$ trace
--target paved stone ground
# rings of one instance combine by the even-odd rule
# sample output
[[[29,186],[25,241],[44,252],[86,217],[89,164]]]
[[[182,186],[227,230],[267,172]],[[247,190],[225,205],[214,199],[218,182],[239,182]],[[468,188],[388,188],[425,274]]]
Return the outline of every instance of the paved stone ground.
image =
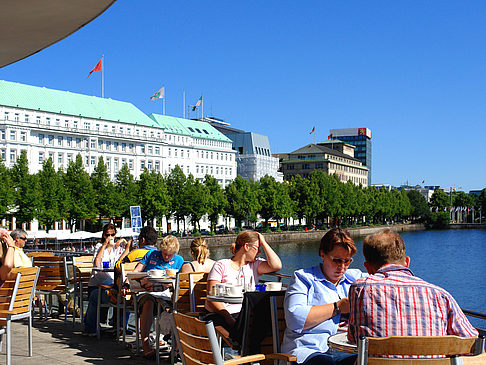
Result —
[[[13,322],[12,364],[40,364],[44,365],[57,364],[101,364],[106,365],[135,364],[155,364],[155,360],[147,360],[130,348],[135,345],[135,336],[127,336],[128,346],[116,342],[111,333],[103,333],[102,338],[98,341],[96,337],[86,337],[81,334],[81,326],[78,320],[73,328],[70,316],[66,325],[63,320],[56,319],[40,320],[36,314],[33,327],[33,357],[28,357],[28,328],[26,322],[18,321]],[[5,347],[5,340],[4,338],[0,360],[0,364],[6,364]],[[167,354],[161,354],[161,364],[170,364],[170,359]]]

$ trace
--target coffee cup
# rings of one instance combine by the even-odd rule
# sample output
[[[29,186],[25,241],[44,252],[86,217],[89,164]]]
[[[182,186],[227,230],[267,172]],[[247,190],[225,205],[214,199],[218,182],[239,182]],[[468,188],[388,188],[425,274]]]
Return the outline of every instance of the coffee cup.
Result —
[[[166,273],[168,276],[172,276],[172,277],[177,275],[177,270],[175,269],[166,269]]]
[[[149,277],[155,278],[159,278],[164,276],[165,274],[165,270],[155,269],[151,269],[153,270],[149,270],[148,273]]]
[[[269,291],[280,291],[282,288],[282,282],[267,282],[265,283],[266,287],[266,290]]]
[[[215,293],[214,295],[218,296],[222,296],[226,295],[226,289],[227,285],[224,283],[216,283],[214,287],[212,288],[215,288]]]
[[[238,296],[242,296],[243,288],[243,286],[241,285],[232,285],[226,287],[226,292],[227,296],[231,296],[235,297]]]

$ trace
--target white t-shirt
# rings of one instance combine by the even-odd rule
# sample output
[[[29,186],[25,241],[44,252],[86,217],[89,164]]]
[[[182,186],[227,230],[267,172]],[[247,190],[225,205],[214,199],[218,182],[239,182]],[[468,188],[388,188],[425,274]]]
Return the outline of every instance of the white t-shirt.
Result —
[[[112,285],[114,282],[114,272],[101,272],[93,270],[88,286],[108,285]],[[116,262],[125,250],[121,247],[116,248],[114,246],[110,252],[105,248],[101,262],[110,261],[110,267],[114,267]],[[102,245],[101,243],[98,243],[95,248],[95,253],[93,257],[93,265],[95,264],[94,261]]]
[[[258,273],[258,266],[266,260],[257,257],[256,261],[244,265],[238,270],[234,269],[231,264],[231,259],[223,259],[216,262],[215,263],[208,276],[208,281],[213,280],[223,283],[228,283],[246,286],[246,284],[250,284],[253,286],[258,283],[259,276]],[[241,311],[242,304],[232,304],[224,303],[226,310],[231,314],[237,313]],[[206,305],[206,309],[209,310],[209,309]]]

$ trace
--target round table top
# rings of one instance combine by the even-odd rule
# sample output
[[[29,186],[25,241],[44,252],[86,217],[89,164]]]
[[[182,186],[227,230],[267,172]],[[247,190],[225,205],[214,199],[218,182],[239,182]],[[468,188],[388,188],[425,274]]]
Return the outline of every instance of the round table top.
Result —
[[[347,336],[347,332],[340,332],[334,335],[333,335],[328,338],[328,346],[332,349],[337,350],[343,352],[357,354],[357,345],[352,344],[348,342]]]
[[[114,267],[106,268],[97,266],[93,266],[92,269],[92,270],[102,272],[113,272],[115,271]]]
[[[144,278],[149,281],[154,283],[169,284],[173,284],[175,280],[174,278],[170,277],[152,277],[148,276]]]

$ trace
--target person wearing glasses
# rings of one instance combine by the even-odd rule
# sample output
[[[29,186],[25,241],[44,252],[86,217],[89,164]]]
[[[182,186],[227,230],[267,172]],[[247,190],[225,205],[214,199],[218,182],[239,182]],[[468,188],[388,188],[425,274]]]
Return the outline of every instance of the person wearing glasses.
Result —
[[[297,357],[297,363],[306,365],[323,364],[352,364],[356,356],[329,349],[327,342],[329,337],[337,332],[341,319],[341,315],[349,313],[348,291],[352,283],[366,274],[357,269],[348,269],[357,250],[353,240],[346,229],[334,228],[327,232],[320,241],[319,254],[322,262],[315,266],[295,271],[291,282],[287,290],[284,302],[286,325],[282,346],[282,352],[291,354]]]
[[[365,261],[364,265],[370,276],[359,280],[352,284],[349,292],[350,312],[348,331],[348,339],[350,343],[356,343],[361,334],[371,337],[404,336],[440,336],[453,335],[461,337],[470,337],[477,336],[478,332],[470,323],[453,297],[448,292],[413,275],[409,268],[410,259],[405,252],[405,243],[400,235],[387,229],[366,237],[363,242],[363,250]]]
[[[218,283],[226,283],[242,285],[245,289],[251,287],[258,283],[259,276],[264,274],[279,271],[282,267],[281,260],[266,241],[263,235],[257,232],[251,231],[244,231],[237,236],[236,242],[231,245],[230,252],[234,255],[230,258],[217,261],[214,264],[208,276],[208,293],[212,293],[212,288]],[[213,302],[206,299],[205,304],[205,308],[209,313],[204,320],[212,320],[216,326],[219,325],[227,329],[232,337],[235,323],[243,305],[239,304],[230,304],[222,302]],[[262,248],[266,256],[266,260],[262,258],[257,257]]]
[[[109,262],[109,267],[114,268],[115,262],[121,257],[125,250],[129,250],[130,247],[124,239],[119,240],[115,243],[116,227],[114,224],[110,223],[104,226],[101,241],[96,247],[93,262],[93,266],[98,267],[103,267],[103,262]],[[98,285],[113,285],[114,281],[114,273],[93,270],[91,277],[88,284],[88,293],[89,299],[88,306],[84,320],[84,334],[90,336],[96,336],[96,316],[98,293]],[[102,307],[100,313],[100,323],[106,322],[108,308]],[[109,297],[106,290],[101,290],[101,303],[108,303]],[[125,242],[125,247],[120,246]]]
[[[7,279],[11,269],[19,267],[32,267],[32,260],[24,253],[23,249],[27,240],[27,233],[22,229],[15,229],[9,234],[6,230],[1,230],[0,235],[1,246],[0,255],[0,282],[2,283]]]

